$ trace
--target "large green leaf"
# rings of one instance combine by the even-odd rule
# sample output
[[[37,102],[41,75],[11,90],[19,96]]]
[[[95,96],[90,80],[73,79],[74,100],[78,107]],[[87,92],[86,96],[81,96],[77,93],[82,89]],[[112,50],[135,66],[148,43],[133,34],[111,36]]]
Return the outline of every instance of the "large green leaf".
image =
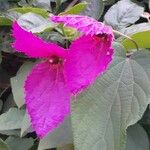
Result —
[[[142,23],[140,24],[134,25],[123,30],[122,32],[127,35],[131,37],[137,44],[139,48],[150,48],[150,24],[148,23]],[[123,38],[122,43],[125,47],[127,50],[134,49],[135,49],[135,46],[132,41],[128,39],[124,39]]]
[[[25,112],[24,110],[20,110],[16,108],[10,108],[8,112],[4,113],[1,115],[0,116],[0,131],[6,130],[10,130],[19,129],[21,128],[21,125]]]
[[[5,142],[8,144],[11,150],[28,150],[32,147],[34,142],[32,138],[26,138],[12,137],[8,137]]]
[[[138,5],[130,0],[121,0],[119,1],[108,10],[104,17],[104,21],[107,22],[105,23],[113,27],[114,29],[119,30],[128,26],[135,23],[140,17],[143,12],[144,12],[144,8]]]
[[[17,73],[18,74],[14,77],[13,77],[10,79],[11,83],[12,91],[14,99],[14,100],[19,108],[24,105],[24,82],[28,74],[31,70],[34,64],[35,63],[29,62],[27,62],[23,64]]]
[[[79,14],[80,13],[86,8],[87,4],[88,3],[82,2],[84,3],[80,3],[72,7],[66,11],[59,14],[60,15],[73,14]]]
[[[7,144],[1,139],[0,140],[0,150],[9,150],[9,148]]]
[[[102,0],[83,0],[89,3],[87,6],[87,8],[80,14],[85,15],[91,17],[92,17],[98,20],[101,16],[103,12],[104,8],[104,4]]]
[[[73,103],[72,108],[72,120],[74,136],[75,149],[78,150],[124,150],[125,148],[126,131],[127,127],[137,122],[142,116],[147,106],[150,101],[150,62],[150,52],[145,50],[136,53],[131,57],[125,57],[124,49],[118,45],[115,48],[117,52],[113,62],[109,70],[101,77],[99,77],[91,87],[76,98],[77,100]]]
[[[39,145],[38,150],[48,149],[51,148],[60,147],[66,144],[69,144],[73,142],[72,135],[71,122],[70,117],[68,118],[66,118],[64,122],[57,128],[47,136],[45,138],[41,139]]]
[[[144,127],[142,127],[138,124],[132,126],[127,129],[127,139],[126,150],[148,150],[150,149],[149,144],[149,142],[147,134],[143,128]]]

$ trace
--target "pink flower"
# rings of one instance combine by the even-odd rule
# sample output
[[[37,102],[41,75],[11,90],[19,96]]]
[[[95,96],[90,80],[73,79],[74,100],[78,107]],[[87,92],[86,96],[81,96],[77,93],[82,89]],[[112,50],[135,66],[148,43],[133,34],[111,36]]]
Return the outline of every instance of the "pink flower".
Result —
[[[92,83],[93,83],[97,76],[106,70],[106,68],[111,61],[112,57],[113,50],[111,47],[113,37],[110,28],[103,26],[94,20],[83,16],[80,20],[81,25],[86,22],[89,23],[88,29],[81,29],[84,34],[76,40],[70,45],[69,49],[65,49],[53,43],[47,42],[44,41],[30,32],[26,31],[19,26],[15,21],[13,27],[13,34],[15,41],[12,45],[18,52],[22,52],[28,56],[34,58],[42,58],[43,60],[34,67],[31,72],[28,76],[25,82],[25,96],[26,106],[31,119],[32,125],[36,132],[39,137],[41,138],[58,126],[70,112],[70,103],[71,95],[75,95]],[[69,25],[66,20],[69,16],[57,17],[53,16],[53,20],[58,21],[61,19]],[[93,28],[96,32],[97,29],[100,31],[94,34]],[[73,16],[75,23],[77,23],[76,19],[77,18]],[[78,26],[73,26],[80,30]],[[90,25],[89,20],[92,20]],[[98,25],[100,26],[98,29]],[[90,29],[92,26],[92,30]]]

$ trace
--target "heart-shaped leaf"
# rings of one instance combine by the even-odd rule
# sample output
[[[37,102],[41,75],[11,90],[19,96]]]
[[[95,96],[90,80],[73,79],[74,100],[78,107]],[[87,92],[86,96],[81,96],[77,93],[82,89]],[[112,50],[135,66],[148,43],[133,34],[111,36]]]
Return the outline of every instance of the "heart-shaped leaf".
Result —
[[[77,100],[73,103],[72,108],[72,120],[74,135],[75,150],[124,150],[125,148],[126,131],[127,127],[137,122],[142,116],[146,108],[150,101],[150,53],[149,51],[143,50],[132,55],[134,56],[126,57],[124,52],[117,52],[113,62],[109,70],[103,76],[98,78],[95,82],[94,85],[77,97]],[[116,51],[125,51],[122,47],[118,46],[114,46]]]
[[[130,0],[121,0],[119,1],[108,10],[104,17],[105,22],[109,25],[113,27],[115,29],[119,30],[126,27],[131,24],[135,23],[140,17],[143,12],[144,12],[144,8],[138,5]]]

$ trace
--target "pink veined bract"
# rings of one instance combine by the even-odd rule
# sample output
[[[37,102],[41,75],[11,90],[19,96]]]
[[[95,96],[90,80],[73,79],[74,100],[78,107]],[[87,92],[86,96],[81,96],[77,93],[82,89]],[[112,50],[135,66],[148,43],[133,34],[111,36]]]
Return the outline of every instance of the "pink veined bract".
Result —
[[[106,70],[112,59],[113,51],[112,44],[113,36],[111,28],[91,18],[83,16],[75,15],[68,15],[66,16],[52,16],[51,19],[55,22],[60,23],[64,23],[65,26],[73,27],[82,32],[82,36],[81,36],[72,42],[68,49],[65,49],[51,42],[46,42],[30,32],[27,31],[18,25],[16,21],[13,24],[13,36],[15,40],[12,46],[16,51],[21,52],[25,54],[31,58],[40,58],[44,59],[41,62],[34,66],[27,78],[24,85],[25,91],[25,101],[28,113],[31,119],[32,125],[38,136],[42,138],[62,123],[64,119],[70,112],[71,95],[75,95],[79,93],[90,85],[95,81],[96,77]]]

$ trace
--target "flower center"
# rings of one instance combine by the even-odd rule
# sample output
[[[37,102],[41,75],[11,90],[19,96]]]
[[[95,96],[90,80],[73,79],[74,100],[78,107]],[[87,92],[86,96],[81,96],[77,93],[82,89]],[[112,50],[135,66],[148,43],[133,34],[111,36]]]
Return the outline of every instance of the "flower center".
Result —
[[[49,62],[52,64],[58,64],[62,62],[62,59],[56,56],[52,56],[51,58],[50,56]]]
[[[97,42],[102,42],[110,40],[109,39],[107,34],[97,34],[99,35],[95,35],[94,38]]]

